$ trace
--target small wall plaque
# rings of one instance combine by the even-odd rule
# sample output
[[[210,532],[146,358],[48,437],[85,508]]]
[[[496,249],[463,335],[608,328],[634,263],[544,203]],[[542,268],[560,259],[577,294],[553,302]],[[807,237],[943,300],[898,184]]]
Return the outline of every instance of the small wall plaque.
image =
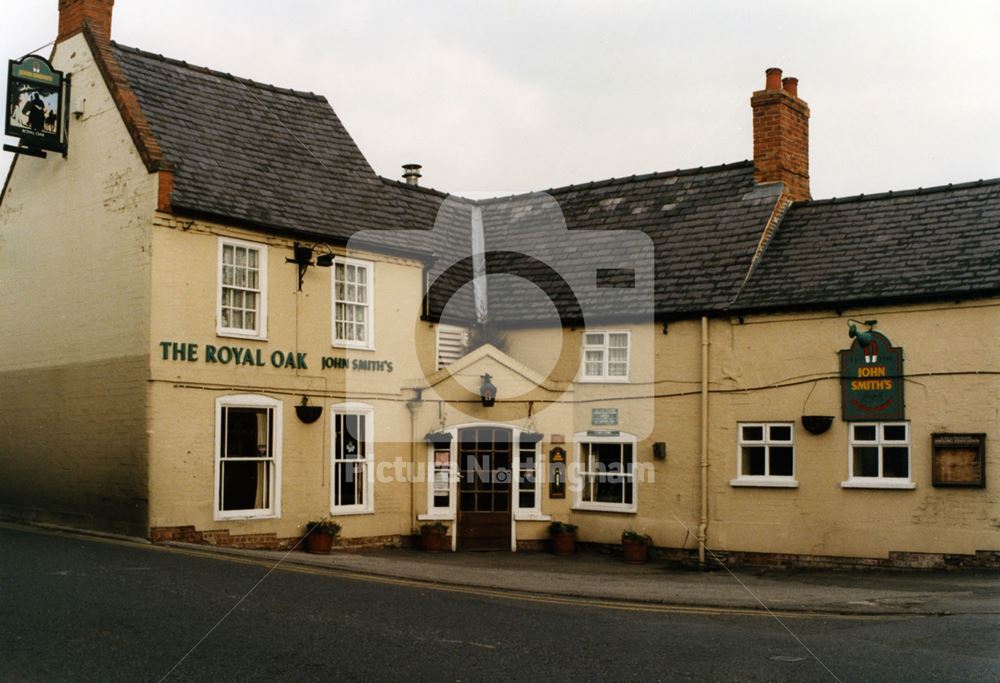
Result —
[[[985,473],[985,434],[966,434],[934,433],[932,437],[932,484],[936,487],[973,487],[984,488],[986,484]]]
[[[549,499],[560,499],[565,498],[566,482],[566,451],[560,447],[553,447],[549,453]]]
[[[605,426],[618,424],[618,408],[592,408],[592,425],[600,425]]]

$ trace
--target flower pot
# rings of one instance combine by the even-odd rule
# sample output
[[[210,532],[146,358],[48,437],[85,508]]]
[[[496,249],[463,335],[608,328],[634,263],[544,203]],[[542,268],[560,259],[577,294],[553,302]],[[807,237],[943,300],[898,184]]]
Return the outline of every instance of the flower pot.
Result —
[[[645,563],[648,559],[648,544],[641,542],[624,539],[622,541],[624,561],[630,564],[640,564]]]
[[[314,530],[307,535],[306,542],[306,548],[307,552],[315,554],[329,554],[331,550],[333,539],[333,535],[329,533]]]
[[[556,533],[551,535],[551,544],[552,552],[558,556],[565,556],[572,555],[575,551],[575,533],[570,532],[568,533]]]
[[[450,545],[447,542],[447,537],[446,532],[442,532],[429,529],[421,529],[421,547],[426,552],[437,553],[450,549]]]

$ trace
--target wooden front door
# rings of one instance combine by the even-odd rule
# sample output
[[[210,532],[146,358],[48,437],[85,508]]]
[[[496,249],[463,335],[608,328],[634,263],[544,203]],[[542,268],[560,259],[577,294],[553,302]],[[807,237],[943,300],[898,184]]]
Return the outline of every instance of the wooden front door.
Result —
[[[459,489],[458,548],[468,550],[509,550],[511,546],[511,495],[512,433],[510,429],[497,427],[477,427],[460,429],[458,449],[460,478]]]

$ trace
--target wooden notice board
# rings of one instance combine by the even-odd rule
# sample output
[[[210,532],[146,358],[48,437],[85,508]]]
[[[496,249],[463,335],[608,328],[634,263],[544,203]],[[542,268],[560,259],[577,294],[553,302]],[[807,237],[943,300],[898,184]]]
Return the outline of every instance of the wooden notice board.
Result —
[[[936,433],[932,436],[932,484],[937,487],[985,487],[985,434],[968,434]]]

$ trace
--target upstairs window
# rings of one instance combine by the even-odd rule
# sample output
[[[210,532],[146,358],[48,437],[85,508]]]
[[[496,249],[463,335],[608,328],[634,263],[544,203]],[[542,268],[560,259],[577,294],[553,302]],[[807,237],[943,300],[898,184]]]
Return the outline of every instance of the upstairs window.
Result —
[[[337,257],[334,262],[332,278],[333,322],[333,346],[363,349],[374,349],[373,336],[373,276],[374,266],[372,262]]]
[[[225,238],[219,238],[217,331],[218,335],[254,338],[266,338],[266,282],[267,270],[266,245]]]
[[[582,381],[628,382],[629,373],[630,333],[623,331],[588,331],[583,334],[583,366],[581,376]]]

